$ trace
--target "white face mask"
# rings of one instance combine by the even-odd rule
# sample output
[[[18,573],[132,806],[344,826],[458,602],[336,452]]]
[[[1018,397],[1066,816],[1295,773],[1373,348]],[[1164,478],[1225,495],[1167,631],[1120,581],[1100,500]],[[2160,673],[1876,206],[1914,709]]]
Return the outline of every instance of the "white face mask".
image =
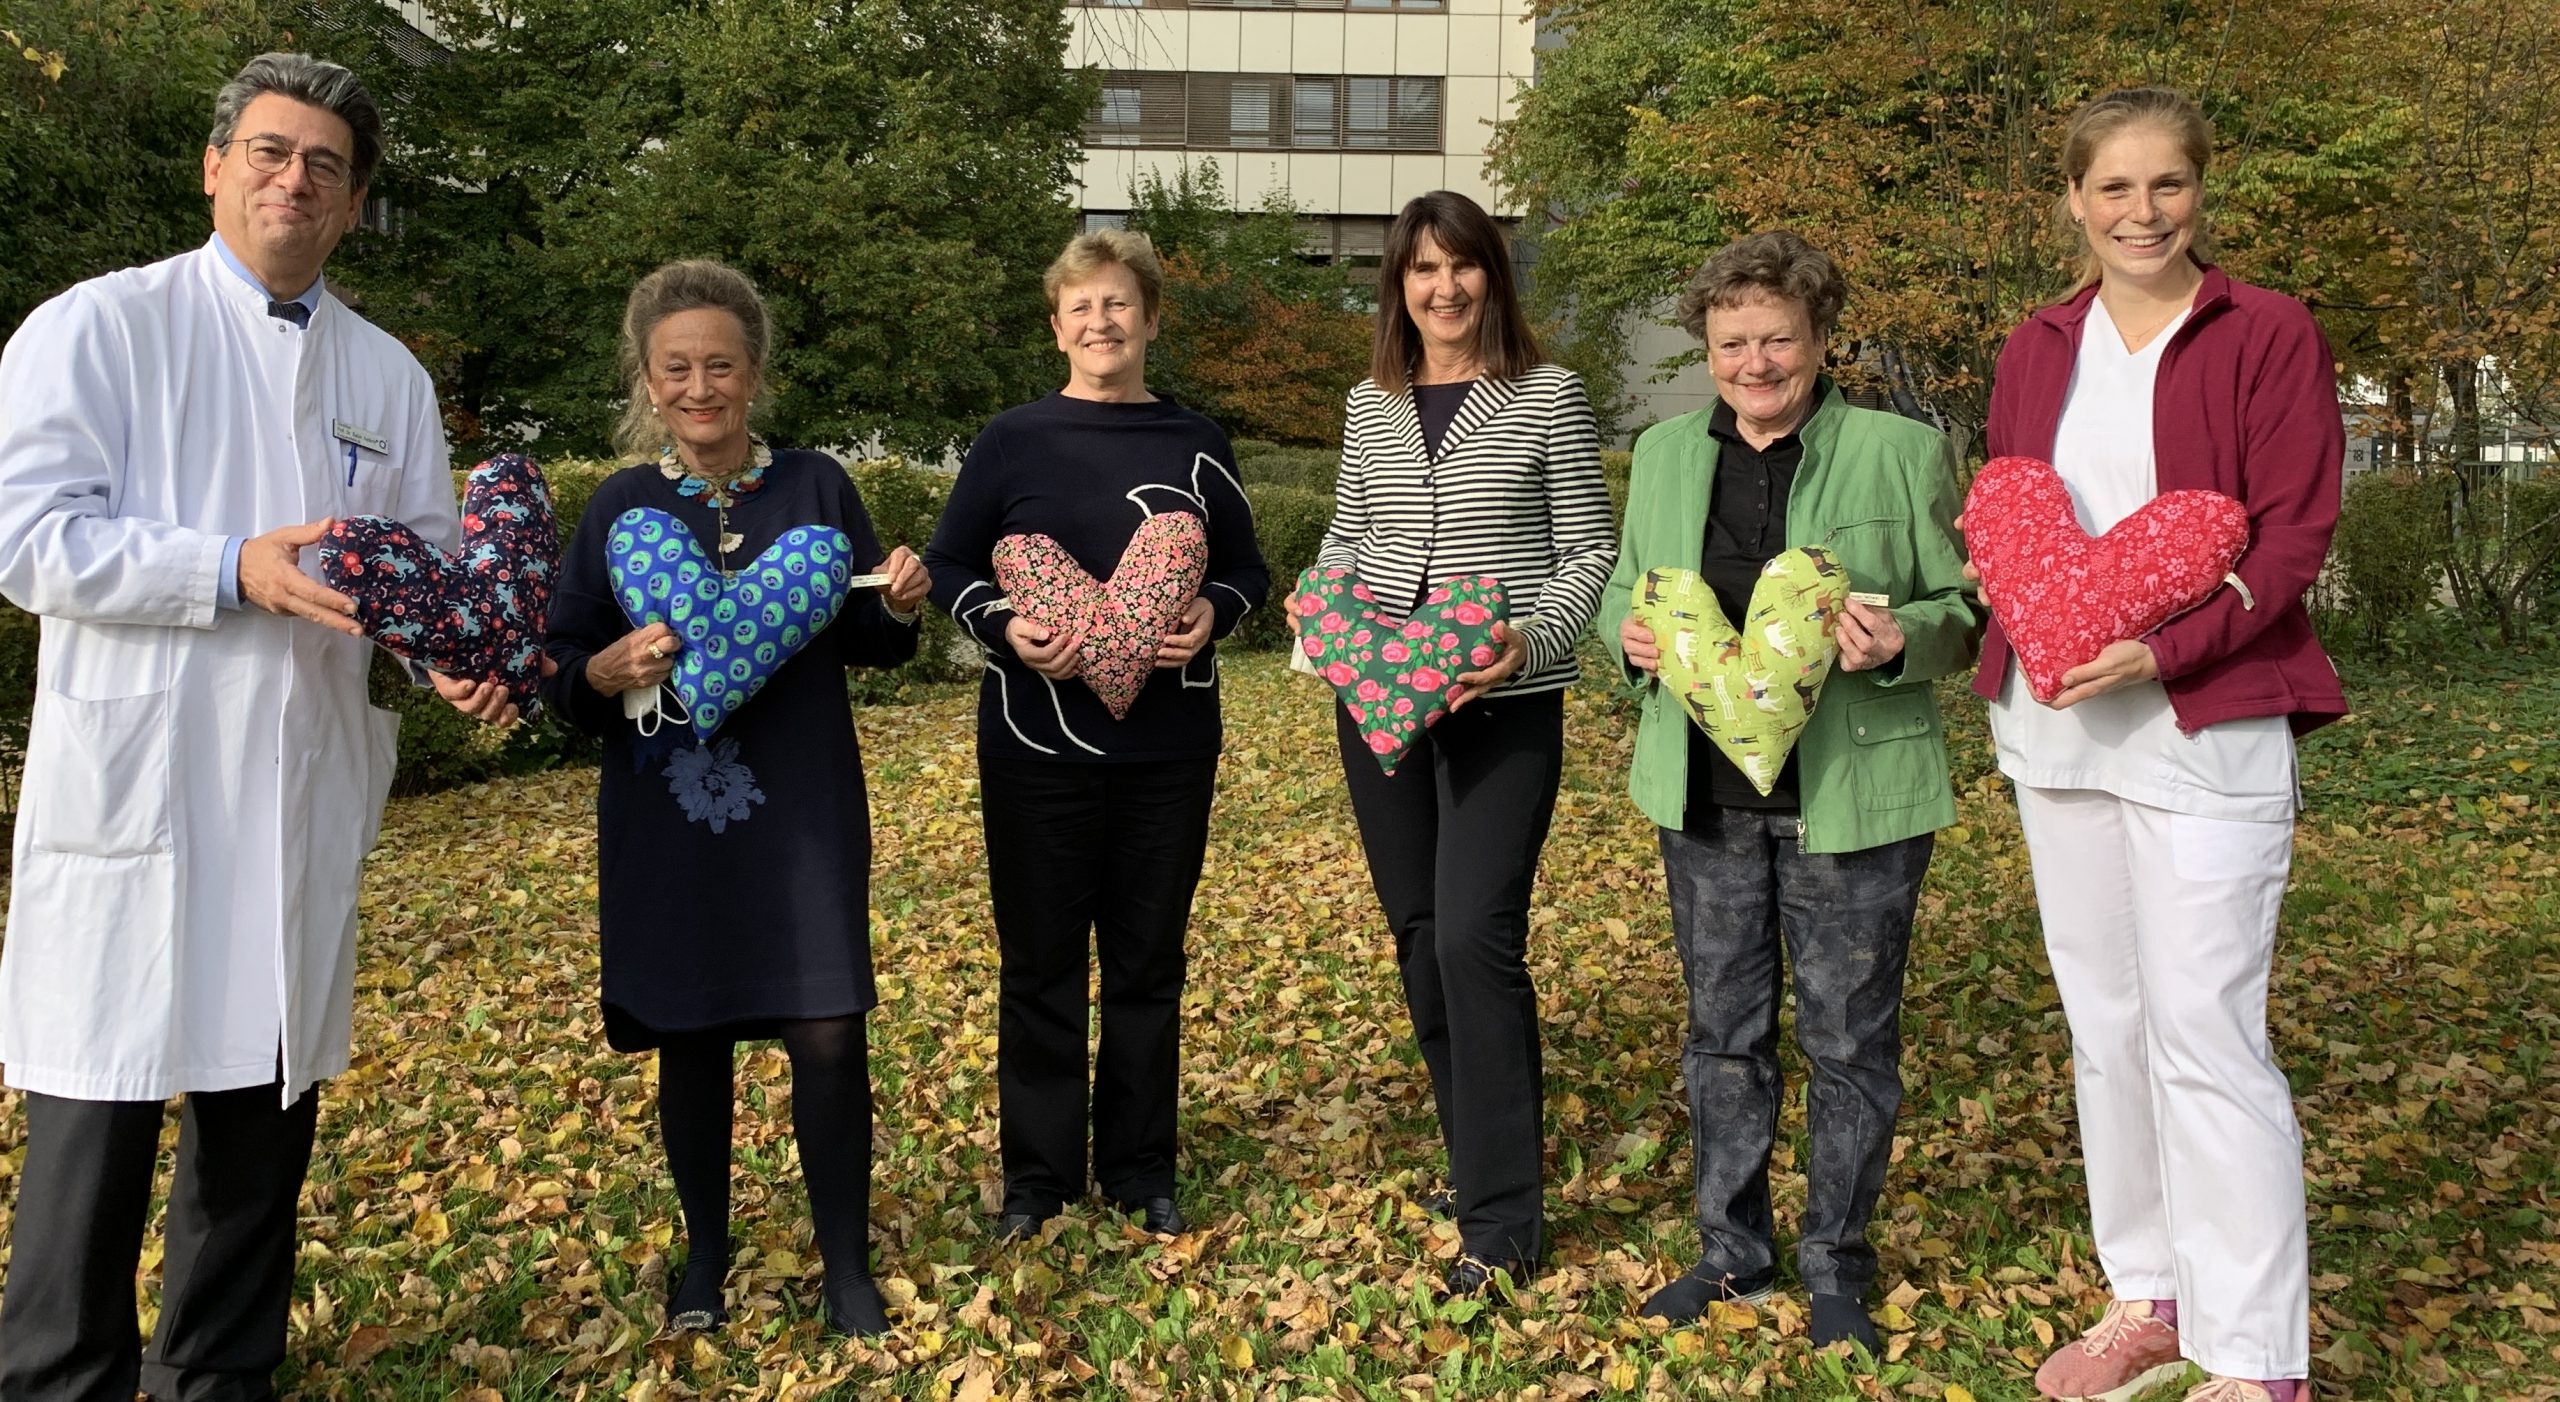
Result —
[[[690,725],[691,718],[681,699],[664,683],[646,690],[633,689],[620,693],[625,717],[634,722],[638,733],[645,738],[657,734],[665,717],[672,712],[682,724]]]

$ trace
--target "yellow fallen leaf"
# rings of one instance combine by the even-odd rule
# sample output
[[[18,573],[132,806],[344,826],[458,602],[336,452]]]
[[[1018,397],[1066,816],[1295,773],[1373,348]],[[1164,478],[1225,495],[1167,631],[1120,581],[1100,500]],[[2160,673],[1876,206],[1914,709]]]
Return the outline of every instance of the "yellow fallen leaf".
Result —
[[[1943,1396],[1944,1402],[1976,1402],[1974,1395],[1967,1388],[1960,1384],[1949,1384]]]
[[[1255,1365],[1255,1351],[1250,1340],[1238,1334],[1229,1334],[1222,1339],[1218,1348],[1218,1356],[1229,1367],[1240,1370],[1251,1370]]]
[[[422,1244],[433,1246],[446,1241],[451,1235],[449,1221],[444,1213],[434,1208],[428,1208],[416,1214],[410,1229],[411,1236]]]

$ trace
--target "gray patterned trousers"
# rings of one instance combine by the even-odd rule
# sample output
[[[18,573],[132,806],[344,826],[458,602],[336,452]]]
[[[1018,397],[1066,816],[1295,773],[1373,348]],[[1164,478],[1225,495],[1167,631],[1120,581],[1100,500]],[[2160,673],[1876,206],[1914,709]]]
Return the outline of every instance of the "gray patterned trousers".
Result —
[[[1675,935],[1689,993],[1689,1029],[1682,1060],[1690,1113],[1702,1274],[1748,1276],[1770,1269],[1775,1253],[1768,1167],[1782,1091],[1776,1048],[1784,963],[1792,968],[1797,1003],[1796,1035],[1810,1067],[1808,1188],[1798,1250],[1800,1274],[1812,1293],[1857,1295],[1875,1278],[1876,1258],[1865,1231],[1882,1186],[1901,1097],[1899,1014],[1917,896],[1934,846],[1934,833],[1843,855],[1809,854],[1799,849],[1799,821],[1795,813],[1719,808],[1693,815],[1690,830],[1660,830]]]

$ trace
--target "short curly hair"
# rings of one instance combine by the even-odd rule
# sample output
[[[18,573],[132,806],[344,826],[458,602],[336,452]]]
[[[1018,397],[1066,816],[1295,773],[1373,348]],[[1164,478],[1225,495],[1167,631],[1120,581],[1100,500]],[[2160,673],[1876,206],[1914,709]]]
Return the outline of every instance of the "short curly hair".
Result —
[[[1758,295],[1796,302],[1808,313],[1817,340],[1826,340],[1835,326],[1847,298],[1847,284],[1835,260],[1791,230],[1778,229],[1752,234],[1733,241],[1710,257],[1689,281],[1676,306],[1679,324],[1703,343],[1706,338],[1706,318],[1711,309],[1735,307]]]

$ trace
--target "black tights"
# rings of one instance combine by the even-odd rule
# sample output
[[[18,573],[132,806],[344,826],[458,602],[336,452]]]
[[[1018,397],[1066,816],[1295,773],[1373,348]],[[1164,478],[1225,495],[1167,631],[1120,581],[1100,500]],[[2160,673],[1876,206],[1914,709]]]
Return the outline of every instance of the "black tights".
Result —
[[[832,1295],[851,1282],[869,1279],[869,1194],[872,1141],[872,1107],[864,1016],[784,1021],[780,1035],[792,1066],[792,1110],[815,1233]],[[734,1111],[734,1039],[716,1032],[669,1037],[660,1050],[659,1110],[669,1165],[681,1200],[690,1257],[676,1307],[716,1308],[729,1250],[729,1170]]]

